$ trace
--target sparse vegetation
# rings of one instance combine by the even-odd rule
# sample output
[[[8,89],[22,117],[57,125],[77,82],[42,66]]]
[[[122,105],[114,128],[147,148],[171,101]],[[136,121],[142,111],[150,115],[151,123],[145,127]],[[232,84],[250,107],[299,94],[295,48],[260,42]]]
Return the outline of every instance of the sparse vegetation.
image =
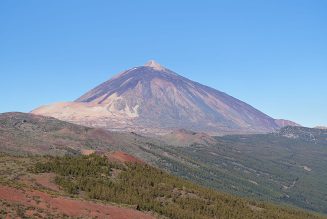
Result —
[[[167,171],[175,175],[192,181],[201,185],[231,194],[265,201],[291,205],[327,214],[327,201],[325,197],[327,190],[326,182],[327,178],[326,170],[327,162],[327,130],[289,127],[282,129],[281,133],[256,135],[239,135],[216,137],[217,143],[209,144],[194,143],[184,147],[177,146],[148,137],[144,137],[131,133],[112,133],[76,125],[50,118],[21,113],[0,114],[0,151],[14,155],[45,155],[62,156],[66,154],[75,155],[80,153],[80,149],[91,149],[103,151],[111,150],[116,151],[121,150],[131,154],[135,154],[142,160]],[[16,180],[32,162],[28,159],[14,158],[2,158],[0,168],[4,173],[0,178],[0,182],[17,186],[21,186]],[[41,158],[34,157],[33,162]],[[70,189],[74,190],[73,185]]]
[[[327,214],[327,201],[325,197],[327,193],[327,188],[326,184],[327,178],[326,170],[327,164],[327,132],[323,130],[318,130],[299,127],[285,127],[280,133],[253,135],[235,135],[220,137],[216,137],[217,143],[213,145],[208,145],[194,144],[187,147],[178,147],[166,145],[157,146],[157,151],[159,147],[163,152],[157,152],[157,156],[162,156],[160,155],[168,152],[169,156],[163,156],[157,161],[157,165],[170,171],[176,175],[181,176],[208,187],[247,198],[252,198],[266,201],[291,205]],[[151,145],[153,149],[156,145]],[[174,155],[178,156],[176,159]]]
[[[35,165],[35,172],[54,172],[58,175],[56,182],[68,192],[72,194],[86,193],[89,198],[96,199],[123,204],[133,205],[137,209],[145,211],[152,211],[170,218],[279,218],[319,218],[311,214],[300,211],[279,207],[273,205],[246,200],[222,193],[196,185],[190,182],[171,175],[165,172],[145,164],[133,164],[119,165],[108,161],[106,158],[95,155],[87,156],[53,158],[46,162],[40,162]],[[116,168],[122,171],[118,176],[113,177],[112,173]]]

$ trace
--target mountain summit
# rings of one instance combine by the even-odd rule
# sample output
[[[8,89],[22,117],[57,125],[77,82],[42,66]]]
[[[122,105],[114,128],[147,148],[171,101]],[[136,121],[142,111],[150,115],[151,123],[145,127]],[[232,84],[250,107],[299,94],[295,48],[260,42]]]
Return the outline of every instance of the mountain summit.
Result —
[[[255,133],[260,133],[273,131],[281,126],[277,121],[249,105],[224,93],[193,81],[181,76],[152,60],[143,66],[136,67],[123,72],[118,75],[94,88],[73,102],[58,103],[41,107],[31,112],[32,113],[55,117],[59,119],[90,126],[100,127],[112,130],[127,131],[133,131],[143,133],[151,133],[160,134],[169,133],[175,129],[183,129],[214,134]]]
[[[164,71],[165,69],[165,68],[155,61],[153,60],[151,60],[147,62],[144,66],[153,68],[154,69],[161,71],[161,70]]]

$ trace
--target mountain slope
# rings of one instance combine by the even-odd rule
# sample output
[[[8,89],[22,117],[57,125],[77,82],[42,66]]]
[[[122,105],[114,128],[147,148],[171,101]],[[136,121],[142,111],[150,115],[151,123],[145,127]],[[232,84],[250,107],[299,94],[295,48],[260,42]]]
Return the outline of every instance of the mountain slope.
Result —
[[[0,152],[10,153],[14,155],[42,155],[89,154],[94,150],[101,152],[113,151],[106,156],[118,161],[138,161],[126,154],[126,153],[159,168],[164,169],[176,175],[203,185],[233,194],[267,201],[271,200],[275,202],[292,204],[302,208],[326,213],[327,201],[325,197],[327,190],[326,184],[327,180],[326,170],[327,164],[327,130],[311,129],[300,127],[286,127],[275,133],[255,135],[235,135],[220,137],[212,137],[202,133],[197,133],[184,130],[178,130],[157,139],[146,137],[133,133],[121,133],[86,127],[65,122],[53,118],[21,113],[6,113],[0,115]]]
[[[247,197],[257,197],[274,201],[293,204],[299,207],[322,212],[327,213],[327,202],[326,198],[327,190],[326,184],[327,180],[326,167],[327,169],[327,130],[305,128],[303,127],[285,127],[277,132],[268,134],[242,135],[233,135],[220,137],[216,137],[216,144],[212,145],[194,144],[187,147],[166,147],[167,152],[169,150],[171,154],[179,154],[181,160],[187,160],[193,163],[195,166],[190,166],[177,170],[178,174],[194,180],[199,183],[235,194],[244,195]]]
[[[163,171],[142,163],[124,164],[115,162],[103,156],[92,155],[88,156],[46,157],[37,156],[27,157],[11,156],[0,154],[0,210],[0,218],[92,218],[133,219],[172,218],[178,219],[193,218],[201,219],[218,218],[273,218],[298,219],[313,218],[322,219],[327,217],[321,216],[295,209],[245,199],[204,188],[190,182],[171,175]]]
[[[190,80],[177,74],[153,61],[151,61],[144,66],[136,67],[123,72],[93,89],[80,97],[75,102],[59,103],[41,107],[31,113],[49,116],[68,121],[89,126],[101,127],[112,130],[133,131],[144,133],[168,133],[173,129],[183,129],[214,134],[243,133],[256,133],[269,132],[280,127],[279,122],[245,103],[222,92]]]
[[[87,154],[88,151],[105,151],[109,150],[116,151],[124,151],[137,156],[148,161],[155,158],[150,154],[145,152],[141,147],[145,141],[151,142],[151,140],[132,133],[118,133],[100,129],[86,127],[66,122],[53,118],[30,114],[14,112],[16,113],[6,113],[0,114],[0,152],[18,155],[52,155],[56,156],[60,155],[79,154]]]

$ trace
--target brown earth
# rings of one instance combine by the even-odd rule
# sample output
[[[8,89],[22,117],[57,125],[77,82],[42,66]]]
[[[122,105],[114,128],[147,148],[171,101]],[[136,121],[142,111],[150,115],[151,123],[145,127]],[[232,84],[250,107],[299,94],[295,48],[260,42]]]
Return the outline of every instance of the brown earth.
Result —
[[[22,182],[22,183],[32,187],[35,186],[40,186],[46,189],[57,192],[60,192],[60,189],[58,185],[56,185],[54,181],[55,179],[56,174],[52,173],[41,173],[39,174],[31,174],[20,177],[19,181]]]
[[[116,151],[111,153],[110,153],[105,156],[109,157],[107,158],[113,161],[116,161],[124,163],[144,163],[143,161],[133,156],[128,154],[121,151]]]
[[[42,173],[44,174],[40,174],[35,177],[36,183],[37,183],[45,187],[46,188],[56,191],[59,191],[59,187],[54,183],[55,174],[53,173]]]
[[[65,215],[73,217],[92,217],[118,219],[150,219],[155,218],[148,214],[131,209],[93,202],[89,201],[85,201],[58,196],[52,196],[46,193],[40,191],[34,190],[21,190],[13,188],[6,186],[0,186],[0,198],[2,202],[5,201],[6,203],[17,204],[32,208],[25,212],[26,215],[32,216],[37,211],[34,209],[40,209],[59,215]],[[7,214],[7,218],[12,216],[8,215]]]
[[[159,138],[168,144],[170,144],[178,146],[189,146],[193,144],[208,145],[213,145],[217,143],[217,140],[210,136],[205,133],[198,133],[182,129],[178,130],[176,130],[166,135],[160,137],[162,138]]]

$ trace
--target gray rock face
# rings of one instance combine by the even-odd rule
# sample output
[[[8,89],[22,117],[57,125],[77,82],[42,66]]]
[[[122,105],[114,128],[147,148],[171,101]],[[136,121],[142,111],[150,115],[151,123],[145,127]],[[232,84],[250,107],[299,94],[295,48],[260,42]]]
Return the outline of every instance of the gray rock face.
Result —
[[[80,124],[101,127],[109,129],[131,131],[137,131],[143,133],[167,133],[174,129],[184,129],[213,134],[256,133],[269,132],[279,128],[279,126],[274,119],[245,103],[222,92],[190,80],[181,76],[153,61],[151,61],[143,66],[133,68],[123,72],[109,80],[101,84],[85,94],[72,103],[58,104],[42,107],[33,111],[33,113],[51,116]]]

